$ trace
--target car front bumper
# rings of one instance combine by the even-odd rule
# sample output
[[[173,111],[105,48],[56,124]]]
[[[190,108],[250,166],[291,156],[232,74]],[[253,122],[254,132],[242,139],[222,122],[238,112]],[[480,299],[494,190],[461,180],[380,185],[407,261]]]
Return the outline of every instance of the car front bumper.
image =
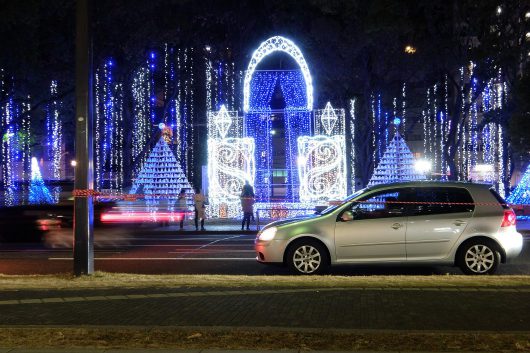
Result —
[[[278,240],[274,239],[270,241],[261,241],[257,238],[255,241],[255,250],[257,254],[256,259],[258,262],[265,263],[283,263],[284,258],[284,254],[287,245],[287,241],[283,240]]]

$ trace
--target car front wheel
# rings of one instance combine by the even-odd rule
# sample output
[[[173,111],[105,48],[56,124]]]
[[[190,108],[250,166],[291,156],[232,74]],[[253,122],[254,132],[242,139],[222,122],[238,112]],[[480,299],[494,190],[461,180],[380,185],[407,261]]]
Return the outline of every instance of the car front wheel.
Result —
[[[287,256],[288,265],[295,273],[304,275],[321,274],[327,269],[329,261],[326,250],[319,242],[308,240],[296,242],[289,248]]]
[[[474,275],[486,275],[495,273],[500,261],[500,254],[495,245],[491,242],[484,240],[480,240],[476,241],[472,241],[464,246],[459,253],[459,257],[458,262],[461,269],[465,274]]]

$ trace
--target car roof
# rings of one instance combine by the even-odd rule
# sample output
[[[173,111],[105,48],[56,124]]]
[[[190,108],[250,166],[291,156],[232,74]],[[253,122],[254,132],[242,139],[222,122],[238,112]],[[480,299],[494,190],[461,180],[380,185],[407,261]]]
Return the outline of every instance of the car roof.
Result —
[[[399,182],[383,184],[374,185],[365,189],[368,190],[382,190],[390,188],[407,187],[457,187],[469,189],[477,189],[486,190],[491,188],[493,186],[490,184],[474,183],[470,182],[450,181],[426,181],[415,181]]]

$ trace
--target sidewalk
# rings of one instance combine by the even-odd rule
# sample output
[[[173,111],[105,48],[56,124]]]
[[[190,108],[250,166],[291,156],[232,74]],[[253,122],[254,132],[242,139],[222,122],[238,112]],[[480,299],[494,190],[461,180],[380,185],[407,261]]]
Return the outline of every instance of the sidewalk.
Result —
[[[73,353],[303,353],[308,351],[304,349],[260,350],[243,350],[239,349],[235,350],[209,349],[131,349],[109,349],[73,348],[63,349],[65,348],[49,349],[27,349],[23,348],[5,349],[0,348],[0,353],[66,353],[64,352]],[[430,353],[434,351],[396,351],[383,351],[389,353],[407,353],[411,352],[418,353]],[[312,350],[311,353],[330,353],[330,351],[316,351]],[[465,352],[460,350],[459,353],[471,353],[471,351]],[[335,351],[335,353],[341,353],[341,351]],[[489,351],[480,351],[484,353]]]
[[[442,351],[488,350],[495,351],[530,351],[530,287],[428,287],[424,288],[402,287],[374,288],[365,287],[347,288],[197,288],[135,288],[36,290],[0,290],[0,348],[0,352],[28,352],[28,350],[8,350],[17,347],[36,347],[31,342],[41,338],[44,347],[105,347],[92,352],[114,352],[113,347],[186,348],[198,353],[204,348],[250,349],[256,351],[299,348],[291,352],[314,350],[329,350]],[[144,352],[137,349],[129,352]]]
[[[51,349],[27,349],[23,348],[5,349],[0,348],[0,353],[66,353],[64,352],[72,353],[303,353],[308,351],[303,349],[273,350],[232,350],[224,349],[226,350],[218,349],[111,349],[69,348],[67,350],[63,348]],[[388,353],[408,353],[405,351],[384,351]],[[313,353],[330,353],[330,351],[310,351]],[[433,351],[412,351],[415,353],[429,353]],[[471,353],[471,351],[467,352],[460,351],[460,353]],[[340,351],[335,351],[336,353],[340,353]]]
[[[38,291],[34,290],[0,291],[0,326],[41,325],[65,326],[78,325],[131,326],[186,326],[266,328],[304,328],[321,329],[328,328],[352,330],[421,330],[492,331],[503,332],[530,331],[530,288],[390,288],[253,288],[247,289],[207,288],[128,288]]]

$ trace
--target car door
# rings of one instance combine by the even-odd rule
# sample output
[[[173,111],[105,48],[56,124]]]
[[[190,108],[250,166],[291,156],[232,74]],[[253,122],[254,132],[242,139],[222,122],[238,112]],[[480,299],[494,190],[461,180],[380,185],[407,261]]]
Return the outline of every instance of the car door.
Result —
[[[383,191],[372,193],[353,203],[338,216],[335,231],[335,245],[337,262],[363,261],[367,262],[386,261],[397,261],[406,260],[405,236],[407,219],[403,205],[399,202],[403,189],[391,189]]]
[[[432,260],[445,258],[457,240],[465,229],[473,214],[474,208],[472,197],[465,188],[453,187],[416,187],[410,195],[410,201],[415,202],[410,207],[407,223],[406,244],[407,260]]]

